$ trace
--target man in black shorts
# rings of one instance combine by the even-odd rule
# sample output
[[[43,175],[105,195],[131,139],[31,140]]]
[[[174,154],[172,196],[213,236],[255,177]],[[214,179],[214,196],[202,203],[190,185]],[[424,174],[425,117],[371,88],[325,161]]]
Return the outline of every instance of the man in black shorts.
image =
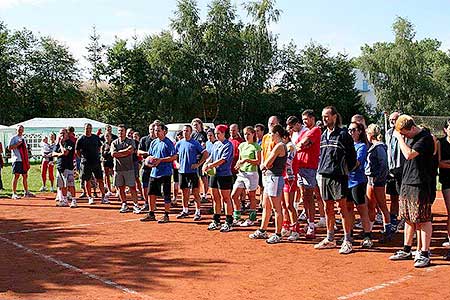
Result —
[[[141,138],[138,146],[138,150],[137,154],[141,156],[145,159],[148,156],[151,142],[156,138],[155,132],[154,130],[155,126],[155,122],[151,123],[148,127],[149,134]],[[151,167],[144,164],[142,168],[142,173],[141,180],[143,191],[143,195],[145,203],[141,208],[140,213],[149,212],[148,195],[148,189],[151,171]]]
[[[203,148],[206,148],[207,136],[206,132],[204,130],[203,124],[202,120],[198,118],[194,118],[191,122],[191,126],[193,127],[192,139],[193,139],[199,142]],[[203,192],[201,195],[201,202],[207,202],[208,184],[208,178],[206,174],[202,171],[202,166],[199,166],[198,170],[198,174],[201,180],[203,188]],[[198,160],[200,160],[200,156],[199,155]]]
[[[432,232],[432,215],[431,208],[434,198],[435,188],[436,188],[433,176],[433,166],[432,161],[434,150],[434,142],[430,133],[422,129],[416,125],[412,117],[406,115],[402,115],[397,119],[393,136],[397,138],[401,150],[406,160],[403,171],[402,182],[399,199],[399,207],[400,215],[405,218],[404,241],[404,249],[398,251],[389,258],[392,260],[404,260],[413,259],[411,250],[413,240],[414,230],[416,230],[418,245],[417,253],[414,259],[414,267],[426,267],[430,265],[430,255],[429,250]],[[405,142],[405,138],[412,139],[409,145]]]
[[[344,240],[339,251],[340,254],[347,254],[352,252],[351,232],[352,222],[351,216],[347,209],[346,197],[348,193],[348,174],[356,165],[356,152],[354,148],[353,140],[346,130],[339,127],[341,124],[340,116],[334,106],[328,106],[323,109],[322,114],[323,122],[326,128],[321,137],[320,148],[320,154],[318,170],[318,183],[321,195],[325,203],[327,227],[327,237],[313,247],[316,249],[321,249],[336,248],[336,243],[334,236],[335,215],[334,202],[337,201],[339,205],[343,219],[344,236]]]
[[[96,135],[92,134],[92,124],[86,123],[84,128],[85,130],[84,134],[78,139],[75,147],[77,155],[81,158],[80,171],[81,179],[85,182],[85,186],[88,197],[88,203],[92,205],[94,202],[91,192],[91,179],[93,174],[97,182],[102,196],[101,203],[105,204],[109,203],[108,197],[106,196],[103,181],[103,173],[100,160],[100,149],[102,144],[100,138]]]

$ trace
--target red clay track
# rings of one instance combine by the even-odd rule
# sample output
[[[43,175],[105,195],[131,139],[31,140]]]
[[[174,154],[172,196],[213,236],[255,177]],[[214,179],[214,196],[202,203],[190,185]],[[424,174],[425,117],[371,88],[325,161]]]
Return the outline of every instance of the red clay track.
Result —
[[[393,242],[385,246],[363,251],[356,245],[355,253],[345,256],[339,255],[337,250],[313,250],[313,241],[286,242],[275,245],[268,245],[263,241],[251,240],[246,236],[256,228],[238,229],[228,233],[210,232],[206,230],[210,216],[204,215],[204,220],[197,224],[189,220],[177,221],[174,216],[180,210],[175,208],[169,224],[141,223],[137,214],[118,214],[119,205],[116,200],[110,205],[99,205],[89,206],[82,202],[78,209],[56,208],[51,196],[41,198],[16,200],[0,199],[0,299],[208,299],[412,299],[441,299],[450,295],[450,262],[441,259],[445,251],[440,246],[446,237],[443,200],[438,198],[432,210],[436,213],[433,237],[433,267],[420,270],[414,269],[412,261],[400,262],[390,262],[387,257],[401,246],[402,237],[399,233]],[[324,237],[323,229],[316,240]]]

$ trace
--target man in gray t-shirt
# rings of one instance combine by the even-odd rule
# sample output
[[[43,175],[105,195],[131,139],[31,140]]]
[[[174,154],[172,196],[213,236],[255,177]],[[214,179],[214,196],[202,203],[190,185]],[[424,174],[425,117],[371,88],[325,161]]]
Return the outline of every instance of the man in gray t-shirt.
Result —
[[[14,176],[12,184],[12,199],[20,199],[17,193],[17,185],[19,177],[22,176],[24,191],[24,197],[35,197],[28,189],[27,175],[29,167],[29,163],[27,157],[22,157],[22,152],[24,155],[28,155],[25,139],[23,138],[24,128],[22,125],[19,125],[16,130],[16,135],[11,138],[8,144],[8,149],[11,151],[12,169]]]
[[[119,190],[119,199],[121,200],[122,204],[120,211],[122,214],[130,211],[127,205],[125,187],[129,187],[132,197],[134,203],[133,210],[134,213],[139,213],[140,210],[137,199],[137,193],[135,183],[135,179],[133,159],[133,154],[135,149],[133,141],[126,137],[126,127],[121,123],[118,127],[118,139],[114,140],[111,145],[111,154],[114,160],[114,184]]]

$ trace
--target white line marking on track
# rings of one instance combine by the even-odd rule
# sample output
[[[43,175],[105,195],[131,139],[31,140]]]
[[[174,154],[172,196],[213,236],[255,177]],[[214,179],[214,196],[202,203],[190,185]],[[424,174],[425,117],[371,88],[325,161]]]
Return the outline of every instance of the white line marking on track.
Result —
[[[344,300],[353,298],[366,295],[366,294],[382,289],[395,285],[396,285],[414,278],[414,276],[412,275],[404,275],[406,276],[400,278],[396,280],[392,280],[375,286],[364,289],[360,291],[351,293],[347,295],[338,297],[337,300]],[[432,272],[445,266],[441,265],[440,265],[438,266],[431,267],[424,269],[424,272],[428,272],[426,273]]]
[[[18,243],[10,240],[0,236],[0,240],[6,243],[14,246],[24,251],[35,255],[45,260],[53,263],[75,272],[79,273],[89,278],[97,280],[107,285],[115,288],[120,290],[125,293],[130,294],[144,298],[149,299],[153,299],[153,298],[121,285],[113,281],[96,275],[88,272],[77,267],[73,265],[69,264],[45,254],[40,253],[32,249]]]
[[[131,222],[139,220],[140,219],[126,219],[128,220],[115,221],[107,222],[103,222],[87,224],[78,224],[66,226],[62,226],[45,228],[39,228],[29,229],[0,233],[0,235],[14,234],[21,233],[33,232],[42,231],[53,230],[68,229],[73,228],[86,227],[96,225],[104,225],[120,223]]]

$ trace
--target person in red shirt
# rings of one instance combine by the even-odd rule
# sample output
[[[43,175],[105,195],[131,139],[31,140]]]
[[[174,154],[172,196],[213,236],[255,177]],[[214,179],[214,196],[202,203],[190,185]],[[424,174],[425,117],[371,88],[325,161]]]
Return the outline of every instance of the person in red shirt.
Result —
[[[232,143],[233,147],[233,159],[231,167],[232,172],[233,176],[233,182],[235,182],[237,176],[238,170],[235,169],[236,164],[239,159],[239,146],[242,142],[246,141],[240,136],[239,131],[239,126],[236,124],[231,124],[230,127],[230,136],[229,141]],[[241,206],[244,210],[245,206],[245,192],[244,189],[239,197],[241,201]]]
[[[294,142],[296,146],[297,152],[294,162],[294,171],[297,171],[298,177],[298,185],[302,190],[302,197],[307,216],[308,225],[306,229],[306,238],[311,239],[315,239],[315,231],[314,220],[315,214],[314,191],[317,186],[317,182],[316,177],[319,160],[320,150],[321,131],[319,127],[315,126],[315,117],[312,110],[305,110],[302,114],[302,120],[307,130],[300,132],[298,139]]]

